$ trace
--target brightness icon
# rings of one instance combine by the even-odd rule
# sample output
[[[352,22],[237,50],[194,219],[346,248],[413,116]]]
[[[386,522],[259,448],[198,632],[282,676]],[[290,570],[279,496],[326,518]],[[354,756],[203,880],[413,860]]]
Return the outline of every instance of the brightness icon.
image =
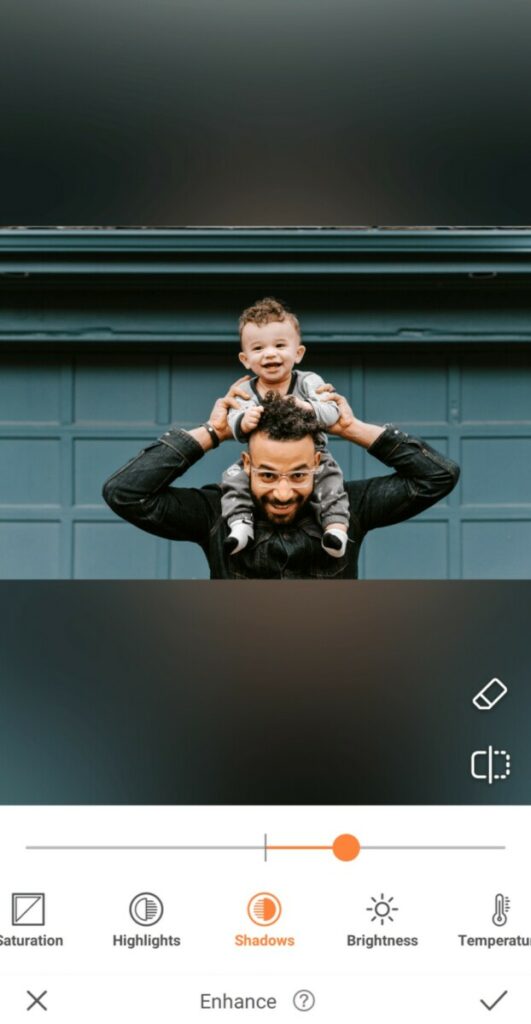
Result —
[[[393,901],[394,897],[385,897],[382,892],[379,898],[371,897],[372,905],[365,909],[372,914],[371,921],[379,920],[382,927],[386,920],[390,922],[394,921],[392,914],[397,912],[399,908],[393,905]]]

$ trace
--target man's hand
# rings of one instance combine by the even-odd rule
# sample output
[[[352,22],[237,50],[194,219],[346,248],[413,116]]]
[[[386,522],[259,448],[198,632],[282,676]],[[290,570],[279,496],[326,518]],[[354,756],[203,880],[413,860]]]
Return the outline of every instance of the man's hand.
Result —
[[[252,405],[245,413],[240,422],[239,428],[241,432],[246,434],[252,432],[257,426],[263,412],[263,406],[258,406]]]
[[[370,447],[383,432],[385,427],[365,423],[357,419],[347,400],[336,392],[331,384],[327,383],[317,387],[316,392],[321,393],[321,401],[334,401],[339,409],[339,418],[335,423],[327,427],[327,433],[334,434],[366,448]]]
[[[209,417],[209,421],[219,438],[220,442],[234,438],[228,423],[228,412],[230,408],[239,409],[240,405],[237,399],[241,398],[248,401],[249,393],[242,388],[242,384],[249,380],[251,376],[247,375],[240,378],[232,384],[225,396],[217,399]]]

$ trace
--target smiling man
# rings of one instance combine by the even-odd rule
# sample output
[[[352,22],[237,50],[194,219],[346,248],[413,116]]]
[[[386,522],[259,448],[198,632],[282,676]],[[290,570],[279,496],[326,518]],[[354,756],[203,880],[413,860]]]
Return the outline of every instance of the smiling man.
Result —
[[[311,498],[321,459],[321,452],[315,449],[320,430],[313,412],[303,409],[291,398],[284,398],[272,393],[263,399],[261,419],[249,438],[247,451],[242,452],[243,468],[249,480],[249,490],[258,513],[262,512],[267,519],[278,525],[288,525],[294,522],[306,502],[315,505]]]
[[[320,455],[315,444],[319,428],[314,413],[301,407],[293,397],[266,396],[258,425],[251,434],[243,458],[255,509],[256,527],[253,540],[239,554],[227,555],[225,544],[228,528],[221,514],[221,488],[215,484],[193,489],[170,486],[212,448],[233,437],[228,422],[228,411],[238,408],[247,377],[236,382],[225,397],[217,401],[207,422],[191,430],[172,429],[111,476],[102,489],[106,501],[116,513],[134,525],[170,540],[195,542],[204,550],[213,579],[356,579],[360,546],[368,530],[397,523],[416,515],[451,492],[459,476],[458,466],[425,443],[391,426],[384,427],[364,423],[355,416],[345,399],[328,387],[325,398],[336,403],[341,416],[328,431],[362,448],[396,472],[367,480],[345,482],[350,508],[349,542],[342,558],[331,559],[321,547],[321,531],[312,508]]]

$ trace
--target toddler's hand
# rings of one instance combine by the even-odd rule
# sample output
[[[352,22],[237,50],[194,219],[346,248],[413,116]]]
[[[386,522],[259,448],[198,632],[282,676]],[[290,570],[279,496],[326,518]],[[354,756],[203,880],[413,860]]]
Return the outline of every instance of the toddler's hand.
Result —
[[[345,398],[337,393],[331,384],[326,383],[315,389],[320,395],[320,401],[332,401],[336,403],[339,413],[338,419],[334,424],[327,426],[327,432],[331,434],[336,434],[340,436],[346,436],[353,423],[356,422],[356,418],[349,404]]]
[[[313,406],[310,402],[301,399],[297,396],[293,396],[295,402],[300,408],[311,411],[313,410]]]
[[[249,433],[256,428],[260,420],[263,410],[263,406],[254,406],[254,405],[245,412],[240,424],[240,430],[244,433]]]

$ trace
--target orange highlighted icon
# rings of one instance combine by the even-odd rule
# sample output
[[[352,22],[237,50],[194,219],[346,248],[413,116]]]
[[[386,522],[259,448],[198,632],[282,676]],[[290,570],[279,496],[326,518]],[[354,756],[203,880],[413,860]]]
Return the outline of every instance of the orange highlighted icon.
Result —
[[[253,923],[260,926],[269,926],[274,924],[279,918],[281,914],[281,904],[277,897],[270,893],[261,892],[253,896],[249,902],[247,908],[248,915]]]

